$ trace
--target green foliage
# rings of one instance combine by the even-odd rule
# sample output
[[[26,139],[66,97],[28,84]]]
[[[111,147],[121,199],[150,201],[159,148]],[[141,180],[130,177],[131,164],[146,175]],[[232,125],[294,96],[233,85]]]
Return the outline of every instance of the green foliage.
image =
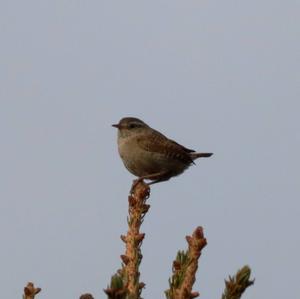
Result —
[[[240,299],[246,288],[254,284],[254,280],[250,280],[251,271],[250,267],[246,265],[242,269],[238,270],[235,276],[233,277],[229,276],[229,280],[225,280],[225,288],[224,292],[222,296],[222,299]]]
[[[186,251],[180,250],[182,251],[178,251],[175,261],[173,263],[173,270],[172,268],[173,273],[172,277],[169,280],[169,289],[165,291],[166,299],[170,299],[174,298],[174,293],[176,289],[180,288],[183,282],[187,268],[191,262],[187,251]]]
[[[109,299],[126,299],[127,289],[124,282],[125,281],[124,277],[125,278],[122,270],[120,270],[119,273],[117,273],[111,277],[111,279],[110,286],[106,287],[108,288],[103,291],[107,294],[108,298]]]

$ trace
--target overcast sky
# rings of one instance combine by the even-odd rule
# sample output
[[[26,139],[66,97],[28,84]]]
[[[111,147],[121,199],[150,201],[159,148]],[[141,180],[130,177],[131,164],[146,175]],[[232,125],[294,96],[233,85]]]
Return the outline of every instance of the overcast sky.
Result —
[[[176,141],[196,150],[214,152],[214,157],[200,161],[181,176],[152,187],[150,200],[151,208],[141,229],[146,235],[142,248],[141,280],[146,282],[143,298],[164,298],[163,291],[167,288],[173,260],[178,249],[186,249],[185,235],[189,234],[199,225],[203,226],[208,243],[202,254],[195,288],[203,299],[220,298],[224,285],[224,278],[245,264],[249,264],[256,279],[254,286],[247,290],[243,298],[296,298],[300,292],[299,278],[300,226],[299,180],[300,124],[300,40],[299,1],[256,0],[248,1],[163,1],[81,1],[75,0],[25,1],[1,0],[0,5],[0,102],[0,234],[1,238],[0,261],[1,298],[21,298],[23,287],[30,280],[43,289],[38,298],[44,299],[57,298],[72,299],[90,291],[97,299],[106,297],[102,291],[120,265],[120,254],[124,254],[124,245],[118,237],[126,232],[127,197],[133,176],[127,172],[118,156],[115,129],[110,126],[124,116],[138,117]]]

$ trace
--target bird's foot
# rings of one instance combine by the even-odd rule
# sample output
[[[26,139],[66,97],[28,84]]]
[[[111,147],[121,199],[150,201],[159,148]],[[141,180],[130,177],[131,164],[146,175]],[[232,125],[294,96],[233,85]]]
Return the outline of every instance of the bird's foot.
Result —
[[[130,194],[133,194],[136,187],[139,183],[143,182],[145,184],[143,181],[143,178],[140,178],[133,180],[133,182],[130,192]]]

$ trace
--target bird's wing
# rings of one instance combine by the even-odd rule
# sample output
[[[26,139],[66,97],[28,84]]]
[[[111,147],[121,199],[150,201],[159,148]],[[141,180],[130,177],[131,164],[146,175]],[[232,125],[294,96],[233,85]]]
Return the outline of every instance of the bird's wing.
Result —
[[[170,139],[168,140],[176,145],[181,147],[184,151],[188,153],[195,152],[195,150],[189,149],[181,145],[173,140]]]
[[[195,151],[188,149],[174,141],[169,139],[162,134],[156,131],[155,134],[142,135],[137,138],[137,142],[141,148],[145,150],[150,152],[154,152],[166,155],[168,158],[178,160],[184,163],[193,163],[193,159],[191,158],[190,153]]]

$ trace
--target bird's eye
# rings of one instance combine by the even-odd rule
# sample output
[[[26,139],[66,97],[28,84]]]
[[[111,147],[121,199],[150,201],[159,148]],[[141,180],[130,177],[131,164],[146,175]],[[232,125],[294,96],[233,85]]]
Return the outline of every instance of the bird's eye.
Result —
[[[138,127],[138,125],[134,123],[130,123],[132,124],[129,124],[129,128],[132,129]]]

